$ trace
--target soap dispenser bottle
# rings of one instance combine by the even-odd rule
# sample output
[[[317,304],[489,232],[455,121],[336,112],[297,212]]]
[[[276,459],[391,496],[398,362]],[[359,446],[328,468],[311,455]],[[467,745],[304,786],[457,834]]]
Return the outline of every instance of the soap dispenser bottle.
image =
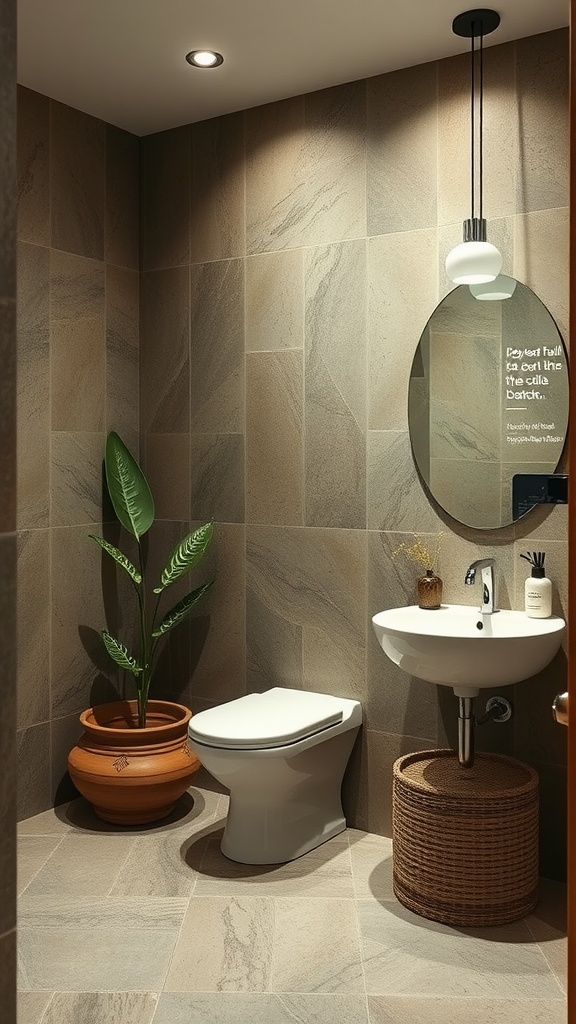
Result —
[[[525,580],[525,611],[528,617],[545,618],[551,616],[552,606],[552,584],[545,574],[545,552],[530,552],[520,555],[532,565],[531,575]]]

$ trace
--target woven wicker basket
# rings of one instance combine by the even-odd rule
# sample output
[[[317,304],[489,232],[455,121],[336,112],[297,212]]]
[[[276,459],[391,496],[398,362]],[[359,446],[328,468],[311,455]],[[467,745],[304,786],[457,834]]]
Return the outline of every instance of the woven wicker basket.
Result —
[[[517,920],[530,912],[537,903],[538,871],[538,775],[530,767],[514,759],[494,754],[477,754],[473,768],[461,768],[453,750],[433,750],[409,754],[398,759],[393,769],[393,874],[395,895],[402,904],[419,915],[442,923],[471,927],[497,925]]]

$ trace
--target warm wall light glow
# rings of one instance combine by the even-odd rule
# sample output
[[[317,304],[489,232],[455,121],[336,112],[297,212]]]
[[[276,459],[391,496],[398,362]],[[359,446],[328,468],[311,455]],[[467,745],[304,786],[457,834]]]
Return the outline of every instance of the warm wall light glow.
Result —
[[[223,57],[219,52],[208,50],[192,50],[186,56],[186,61],[193,66],[201,68],[209,68],[219,66],[223,63]]]

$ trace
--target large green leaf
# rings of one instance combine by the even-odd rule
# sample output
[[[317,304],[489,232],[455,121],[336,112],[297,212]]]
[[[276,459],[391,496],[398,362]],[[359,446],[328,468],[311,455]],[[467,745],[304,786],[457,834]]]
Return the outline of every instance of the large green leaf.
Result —
[[[140,584],[142,580],[141,574],[132,563],[119,549],[112,545],[103,538],[95,535],[88,535],[92,539],[105,551],[123,568],[136,584]]]
[[[142,668],[133,656],[128,651],[127,647],[116,639],[106,631],[102,631],[102,638],[107,651],[110,656],[121,668],[129,670],[136,676],[142,672]]]
[[[171,555],[161,577],[161,586],[154,589],[154,593],[161,593],[163,589],[167,587],[193,568],[199,563],[211,541],[213,533],[213,523],[208,523],[190,534],[180,542]]]
[[[202,585],[187,595],[182,599],[166,614],[161,622],[151,635],[157,638],[162,636],[183,620],[202,596],[212,585],[213,580],[208,583]]]
[[[154,504],[150,488],[140,467],[117,433],[111,431],[107,438],[105,460],[105,470],[108,489],[116,515],[123,526],[137,539],[149,529],[154,520]]]

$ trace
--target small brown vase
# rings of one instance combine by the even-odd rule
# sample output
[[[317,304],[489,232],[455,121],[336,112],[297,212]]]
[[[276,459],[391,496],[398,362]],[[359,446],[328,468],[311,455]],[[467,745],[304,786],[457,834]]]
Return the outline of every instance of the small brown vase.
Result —
[[[69,773],[77,789],[93,806],[95,813],[101,818],[112,823],[134,825],[155,821],[168,815],[188,787],[201,764],[189,747],[187,728],[192,712],[183,705],[167,701],[148,700],[146,729],[137,727],[137,701],[114,702],[85,710],[79,717],[85,732],[68,756]]]
[[[441,578],[435,574],[432,569],[427,569],[425,575],[417,580],[417,592],[418,604],[420,608],[432,610],[439,609],[441,605],[443,584]]]

